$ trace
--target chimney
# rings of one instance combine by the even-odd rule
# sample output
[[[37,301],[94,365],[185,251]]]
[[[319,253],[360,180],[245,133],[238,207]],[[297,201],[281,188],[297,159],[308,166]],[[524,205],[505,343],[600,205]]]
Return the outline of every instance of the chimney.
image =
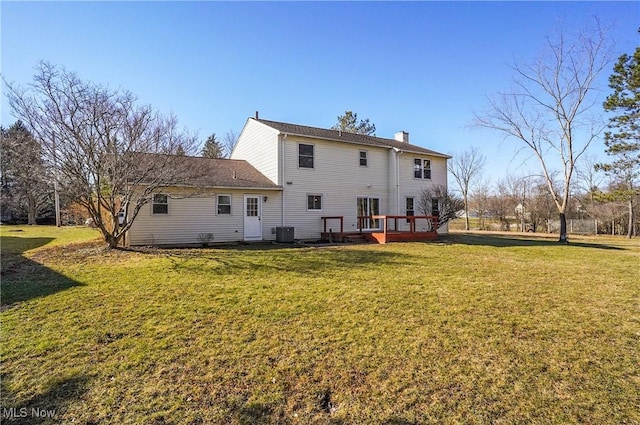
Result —
[[[394,134],[394,139],[397,141],[405,143],[409,143],[409,133],[405,131],[401,131]]]
[[[255,114],[255,119],[258,120],[259,118],[259,111],[256,111]]]

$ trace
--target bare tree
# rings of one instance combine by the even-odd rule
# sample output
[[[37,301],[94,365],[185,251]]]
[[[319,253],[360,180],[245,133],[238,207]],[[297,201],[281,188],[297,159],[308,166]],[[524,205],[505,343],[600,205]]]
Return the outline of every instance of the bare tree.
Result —
[[[515,219],[516,209],[521,198],[520,182],[520,178],[512,175],[508,175],[497,182],[495,192],[491,198],[489,204],[489,211],[493,217],[498,219],[500,223],[500,229],[504,231],[511,231],[511,219]]]
[[[576,182],[575,186],[579,193],[586,195],[591,203],[595,201],[594,197],[596,192],[599,190],[604,181],[604,174],[596,167],[598,163],[597,158],[591,155],[584,155],[577,164],[576,171]]]
[[[491,183],[485,179],[476,184],[470,196],[470,203],[472,208],[476,210],[478,217],[480,221],[479,226],[480,230],[486,230],[486,225],[485,220],[488,214],[491,195]]]
[[[22,120],[42,143],[49,163],[55,166],[62,191],[87,209],[90,216],[110,247],[118,245],[144,205],[148,203],[157,189],[179,184],[190,178],[184,167],[185,156],[175,156],[177,152],[194,153],[196,138],[177,130],[177,120],[173,117],[164,117],[152,110],[150,106],[136,106],[136,99],[130,92],[111,89],[82,80],[74,73],[42,61],[38,66],[33,82],[27,89],[7,83],[9,101],[15,116]],[[127,220],[121,221],[123,215]]]
[[[507,138],[515,141],[531,152],[538,161],[547,182],[548,189],[556,205],[561,221],[559,242],[567,243],[566,214],[570,193],[570,187],[577,161],[604,128],[604,123],[588,114],[596,102],[593,95],[595,79],[611,60],[612,51],[601,26],[597,20],[594,28],[588,29],[572,38],[567,38],[561,29],[555,38],[548,38],[544,50],[537,60],[527,65],[516,64],[512,67],[515,73],[513,91],[500,94],[491,100],[486,113],[476,114],[475,125],[499,131]],[[552,170],[558,164],[563,178],[563,184],[557,189],[552,183]]]
[[[463,198],[465,215],[465,230],[469,230],[469,194],[471,182],[480,175],[485,164],[486,158],[477,147],[471,147],[460,154],[454,154],[452,158],[448,162],[448,171],[454,178],[459,188]]]
[[[223,135],[222,140],[222,144],[224,148],[225,158],[230,158],[233,151],[238,141],[239,135],[237,132],[231,129]]]
[[[457,214],[464,206],[462,199],[451,193],[447,192],[447,188],[442,185],[438,185],[421,191],[417,204],[417,209],[423,215],[434,215],[438,217],[438,228],[442,227],[451,220],[457,218]]]

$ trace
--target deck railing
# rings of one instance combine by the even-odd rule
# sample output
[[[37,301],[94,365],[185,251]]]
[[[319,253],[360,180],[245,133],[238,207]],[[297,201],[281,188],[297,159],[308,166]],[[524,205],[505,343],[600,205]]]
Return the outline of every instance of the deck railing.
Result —
[[[323,222],[324,233],[327,233],[327,221],[330,220],[339,220],[340,226],[340,233],[343,233],[343,229],[344,217],[342,216],[324,216],[320,218],[324,221]],[[330,232],[332,232],[332,228],[329,228]]]
[[[372,219],[380,219],[383,223],[382,231],[386,235],[389,231],[404,232],[408,232],[405,230],[400,230],[398,226],[398,220],[405,220],[409,225],[408,233],[417,233],[416,221],[421,220],[426,220],[426,225],[424,230],[420,232],[436,232],[438,228],[438,216],[411,216],[389,215],[380,215],[378,216],[371,216]],[[389,224],[392,219],[393,223],[393,228],[390,228]]]
[[[438,216],[415,216],[393,215],[372,215],[368,216],[357,216],[357,228],[358,232],[367,231],[378,231],[382,230],[385,233],[390,231],[416,233],[417,229],[416,222],[420,220],[426,220],[426,224],[425,229],[421,232],[436,232],[438,227]],[[328,233],[327,229],[329,220],[339,220],[340,229],[340,233],[344,233],[344,216],[322,216],[324,233]],[[379,219],[382,223],[382,228],[367,228],[364,226],[365,222],[369,223]],[[398,220],[405,220],[409,226],[409,230],[400,229],[398,225]],[[333,232],[333,228],[329,228],[329,232]],[[393,223],[393,227],[390,227],[391,220]]]

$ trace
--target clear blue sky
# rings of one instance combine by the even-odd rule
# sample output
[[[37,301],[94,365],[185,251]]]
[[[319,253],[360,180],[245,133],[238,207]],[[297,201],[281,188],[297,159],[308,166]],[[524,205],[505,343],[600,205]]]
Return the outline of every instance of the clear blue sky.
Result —
[[[246,119],[258,110],[262,118],[321,127],[331,127],[345,110],[352,110],[376,123],[378,137],[391,137],[399,130],[409,131],[412,143],[447,153],[460,151],[472,145],[480,147],[489,159],[488,175],[519,171],[520,161],[512,161],[516,147],[503,143],[500,135],[467,128],[474,114],[486,104],[485,97],[510,86],[509,64],[516,58],[533,58],[547,36],[562,22],[579,27],[597,16],[602,22],[615,25],[612,36],[617,42],[616,54],[633,51],[639,41],[640,7],[638,2],[160,2],[0,2],[2,46],[1,61],[2,76],[9,82],[30,83],[36,63],[42,59],[76,72],[83,78],[112,87],[122,87],[137,94],[141,103],[147,103],[163,113],[174,113],[184,127],[197,132],[202,140],[214,132],[221,135],[230,129],[240,131]],[[1,122],[6,126],[14,122],[3,92]],[[606,90],[608,73],[602,76],[600,84]],[[603,151],[600,143],[593,146],[596,153]]]

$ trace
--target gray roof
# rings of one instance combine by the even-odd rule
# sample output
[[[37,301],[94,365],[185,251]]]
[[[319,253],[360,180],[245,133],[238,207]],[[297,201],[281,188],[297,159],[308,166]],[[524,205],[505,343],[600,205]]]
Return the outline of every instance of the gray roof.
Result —
[[[209,158],[174,155],[168,155],[148,153],[135,153],[135,164],[148,173],[148,177],[152,178],[154,174],[158,175],[157,180],[167,182],[162,186],[173,186],[207,188],[240,188],[281,190],[281,187],[275,184],[245,160]],[[146,176],[138,183],[145,184]]]
[[[186,160],[189,168],[197,171],[197,175],[190,183],[195,186],[202,187],[250,188],[276,189],[280,188],[245,160],[225,159],[194,157],[187,157]]]
[[[411,144],[391,139],[346,132],[332,129],[326,129],[260,119],[250,118],[277,130],[284,133],[301,136],[356,144],[389,148],[395,148],[403,151],[442,157],[449,158],[451,156]]]

